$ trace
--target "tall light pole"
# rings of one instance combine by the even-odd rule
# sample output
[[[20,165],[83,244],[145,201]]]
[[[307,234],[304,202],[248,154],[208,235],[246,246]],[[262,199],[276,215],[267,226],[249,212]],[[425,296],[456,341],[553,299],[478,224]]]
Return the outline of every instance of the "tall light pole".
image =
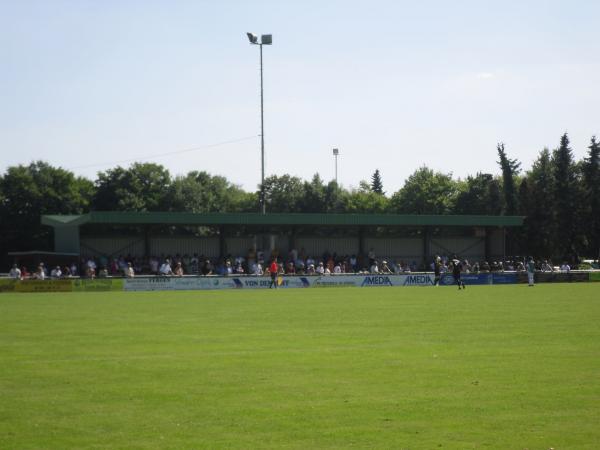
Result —
[[[266,211],[264,184],[265,168],[264,161],[264,110],[263,87],[263,56],[262,49],[263,45],[272,45],[272,35],[269,34],[265,35],[261,35],[261,39],[258,43],[258,36],[249,32],[247,34],[250,44],[259,45],[260,51],[260,82],[261,104],[261,184],[260,195],[261,213],[265,215]]]
[[[333,150],[333,154],[335,158],[335,179],[337,185],[338,183],[338,168],[337,164],[339,152],[339,150],[338,148],[334,148]]]

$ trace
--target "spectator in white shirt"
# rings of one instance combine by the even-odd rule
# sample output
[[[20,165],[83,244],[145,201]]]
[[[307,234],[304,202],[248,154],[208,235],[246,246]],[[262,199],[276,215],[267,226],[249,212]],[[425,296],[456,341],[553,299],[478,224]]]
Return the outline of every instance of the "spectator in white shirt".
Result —
[[[173,275],[173,272],[170,263],[170,262],[168,258],[161,266],[159,270],[159,274],[165,276]]]
[[[60,266],[56,266],[51,272],[51,278],[59,278],[62,276],[62,272],[60,268]]]
[[[21,271],[18,267],[17,264],[13,264],[13,265],[9,273],[10,278],[20,280],[21,278]]]

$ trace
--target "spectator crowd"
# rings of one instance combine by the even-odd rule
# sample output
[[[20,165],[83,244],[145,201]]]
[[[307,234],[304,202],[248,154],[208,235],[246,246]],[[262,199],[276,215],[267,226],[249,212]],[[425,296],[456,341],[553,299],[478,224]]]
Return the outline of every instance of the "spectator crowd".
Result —
[[[69,265],[48,267],[41,263],[30,273],[26,267],[19,267],[15,263],[9,273],[10,278],[23,279],[53,279],[75,277],[93,278],[118,277],[133,277],[138,275],[174,276],[193,275],[208,276],[251,275],[258,276],[269,275],[270,262],[276,260],[279,274],[295,275],[366,274],[394,274],[433,271],[437,254],[429,264],[423,265],[413,261],[396,260],[392,258],[378,258],[372,248],[366,255],[339,255],[327,251],[318,256],[307,254],[304,249],[293,249],[285,255],[280,255],[278,251],[274,250],[268,254],[260,250],[249,249],[246,255],[233,256],[229,255],[223,258],[212,258],[196,254],[150,256],[146,258],[129,255],[122,255],[112,258],[104,256],[83,258]],[[513,272],[526,272],[526,258],[515,256],[502,261],[481,261],[471,263],[467,258],[460,261],[463,273]],[[535,263],[536,270],[543,272],[568,272],[572,269],[566,261],[557,267],[549,259],[537,259]],[[441,255],[440,273],[451,271],[451,262],[457,255]]]

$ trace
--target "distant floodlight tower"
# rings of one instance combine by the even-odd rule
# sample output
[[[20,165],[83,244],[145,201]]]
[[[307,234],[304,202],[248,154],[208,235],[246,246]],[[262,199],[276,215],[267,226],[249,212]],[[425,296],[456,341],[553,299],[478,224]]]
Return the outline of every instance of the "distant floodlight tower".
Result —
[[[264,185],[265,169],[264,142],[264,109],[263,86],[263,54],[262,49],[263,45],[272,45],[272,34],[261,35],[261,41],[258,43],[258,36],[249,32],[247,34],[250,44],[258,45],[260,49],[260,83],[261,105],[261,184],[260,195],[261,213],[265,215],[266,211]]]
[[[338,183],[338,166],[337,162],[338,162],[339,149],[337,148],[333,148],[333,154],[335,158],[335,181],[337,185]]]

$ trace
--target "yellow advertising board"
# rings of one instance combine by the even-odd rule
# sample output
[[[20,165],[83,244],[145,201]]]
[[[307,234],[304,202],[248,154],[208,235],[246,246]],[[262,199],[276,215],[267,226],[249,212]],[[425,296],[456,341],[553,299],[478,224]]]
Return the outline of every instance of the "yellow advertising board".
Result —
[[[15,285],[17,281],[13,279],[3,278],[4,279],[0,279],[0,293],[5,292],[14,292],[15,290]]]
[[[25,280],[15,283],[14,290],[16,292],[72,292],[72,280],[66,279],[57,279],[55,280]]]
[[[123,279],[118,278],[114,279],[104,278],[106,279],[78,279],[72,280],[72,290],[76,292],[90,292],[119,291],[123,291]]]

